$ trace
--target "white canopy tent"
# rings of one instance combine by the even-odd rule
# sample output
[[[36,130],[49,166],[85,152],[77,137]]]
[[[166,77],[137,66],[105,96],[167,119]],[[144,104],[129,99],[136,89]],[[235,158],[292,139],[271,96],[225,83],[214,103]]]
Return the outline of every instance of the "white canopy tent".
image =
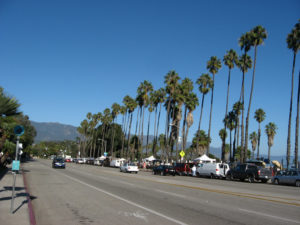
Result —
[[[145,162],[151,162],[157,159],[153,156],[151,156],[142,160]]]
[[[194,162],[203,163],[215,163],[216,161],[216,159],[209,158],[205,153],[204,155],[203,155],[200,157],[196,158],[193,160]]]

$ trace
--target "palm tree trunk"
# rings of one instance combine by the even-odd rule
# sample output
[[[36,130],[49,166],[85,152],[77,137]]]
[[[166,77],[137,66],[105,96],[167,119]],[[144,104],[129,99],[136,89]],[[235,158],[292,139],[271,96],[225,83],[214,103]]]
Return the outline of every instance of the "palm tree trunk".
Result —
[[[128,159],[128,155],[130,151],[129,149],[130,137],[131,128],[132,120],[132,114],[133,114],[131,111],[130,116],[129,128],[128,133],[127,148],[126,155],[126,159]]]
[[[298,168],[298,147],[299,131],[299,109],[300,93],[300,71],[299,74],[299,80],[298,89],[297,106],[297,112],[296,123],[296,127],[295,144],[294,161],[294,165],[297,170]]]
[[[251,89],[249,103],[247,113],[246,122],[245,139],[245,146],[244,157],[245,159],[247,155],[248,143],[248,136],[249,120],[250,112],[252,99],[254,86],[255,76],[256,61],[257,51],[257,46],[255,45],[254,51],[255,53],[254,58],[253,73],[252,78]]]
[[[185,145],[186,135],[185,137],[186,131],[185,133],[186,127],[185,129],[186,123],[187,111],[187,107],[185,106],[184,114],[184,118],[182,130],[182,150],[185,151]]]
[[[156,130],[156,134],[155,141],[156,139],[155,144],[156,146],[158,139],[158,132],[160,119],[161,111],[161,107],[162,103],[160,103],[160,108],[158,116],[157,125]],[[154,151],[156,151],[156,148],[154,148]],[[156,155],[156,152],[155,153]]]
[[[149,141],[148,143],[149,139],[149,134],[150,124],[151,112],[149,112],[148,121],[147,133],[146,148],[146,157],[148,157],[148,145]]]
[[[141,152],[140,159],[142,159],[143,149],[143,130],[144,120],[144,116],[145,106],[143,106],[142,111],[142,121],[141,136]]]
[[[229,68],[228,80],[227,91],[226,106],[225,117],[223,118],[226,118],[228,111],[229,94],[230,87],[230,83],[231,69]],[[221,156],[223,163],[225,160],[225,150],[226,142],[226,138],[224,135],[223,144],[224,142],[224,147],[222,149],[222,158]],[[227,126],[226,128],[226,123],[224,123],[224,128],[226,132]]]
[[[243,71],[242,91],[242,115],[241,136],[241,145],[240,158],[240,162],[243,163],[244,161],[244,151],[247,151],[244,148],[244,75],[245,75]]]
[[[157,105],[155,108],[155,118],[153,131],[154,133],[152,148],[152,155],[154,156],[155,149],[156,145],[156,130],[157,116]]]
[[[289,168],[290,160],[290,153],[291,145],[290,141],[291,131],[291,120],[292,112],[293,98],[293,94],[294,78],[294,73],[296,57],[296,53],[294,51],[293,63],[292,76],[291,93],[290,105],[289,116],[288,129],[287,146],[287,153],[286,158],[287,164],[287,168]]]
[[[208,139],[210,140],[211,124],[212,115],[213,105],[213,101],[214,89],[215,81],[214,83],[215,79],[215,74],[213,74],[213,83],[214,85],[212,87],[211,104],[210,113],[209,125],[208,134]],[[208,142],[207,155],[209,155],[210,149],[210,141]]]
[[[202,94],[202,98],[201,109],[199,123],[197,132],[200,131],[201,124],[203,111],[204,102],[204,98],[205,96],[206,95]],[[196,149],[198,152],[199,143],[199,139],[196,144]]]
[[[260,155],[259,148],[260,144],[261,132],[260,124],[259,122],[258,136],[258,145],[257,154],[257,158],[258,160]]]
[[[231,157],[230,162],[234,162],[235,161],[236,147],[237,133],[237,126],[235,126],[234,133],[233,150],[232,148],[232,159]]]
[[[140,108],[141,107],[138,107],[137,116],[136,123],[135,136],[135,138],[137,134],[138,124],[138,119]],[[134,137],[133,148],[135,148],[136,144],[136,138],[135,139]],[[134,150],[135,152],[135,149]],[[138,152],[138,149],[137,150]]]
[[[269,144],[268,149],[268,160],[270,163],[270,152],[271,146]]]
[[[167,154],[169,146],[168,145],[168,136],[169,130],[170,114],[170,104],[171,100],[170,98],[166,101],[168,101],[167,111],[166,118],[165,136],[165,155],[166,153]],[[167,155],[166,155],[165,158],[168,162],[168,158]]]
[[[231,161],[232,158],[232,132],[230,129],[230,143],[229,156],[231,162],[232,160]]]

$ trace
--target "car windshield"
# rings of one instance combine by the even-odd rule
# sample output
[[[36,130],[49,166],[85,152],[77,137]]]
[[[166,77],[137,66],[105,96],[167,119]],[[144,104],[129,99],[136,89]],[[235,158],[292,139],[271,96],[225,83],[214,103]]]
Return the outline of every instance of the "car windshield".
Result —
[[[128,166],[136,166],[136,164],[134,163],[129,163]]]
[[[56,158],[55,161],[58,162],[64,162],[64,159],[60,158]]]

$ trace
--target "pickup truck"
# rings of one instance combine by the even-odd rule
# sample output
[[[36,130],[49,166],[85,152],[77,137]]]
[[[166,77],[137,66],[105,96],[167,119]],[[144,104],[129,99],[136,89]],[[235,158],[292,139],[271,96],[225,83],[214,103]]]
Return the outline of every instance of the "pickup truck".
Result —
[[[244,163],[245,164],[240,164],[235,167],[236,168],[230,169],[227,174],[227,178],[231,180],[238,179],[242,181],[244,181],[246,179],[251,183],[255,181],[260,181],[264,183],[268,182],[272,177],[272,170],[268,169],[270,168],[266,168],[254,164]]]

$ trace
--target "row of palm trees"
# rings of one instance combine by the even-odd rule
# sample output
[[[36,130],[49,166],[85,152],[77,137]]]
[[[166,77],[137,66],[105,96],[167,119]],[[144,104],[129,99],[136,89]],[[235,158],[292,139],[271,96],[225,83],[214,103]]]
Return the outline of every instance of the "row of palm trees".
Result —
[[[114,123],[119,114],[123,115],[122,124],[122,130],[124,134],[122,138],[122,146],[120,155],[133,156],[134,146],[138,146],[140,152],[143,152],[144,139],[144,122],[145,110],[148,110],[148,121],[146,147],[146,155],[148,154],[149,148],[149,137],[151,116],[152,112],[155,112],[153,129],[154,139],[151,147],[154,154],[159,143],[161,149],[165,149],[161,153],[162,157],[167,159],[172,156],[175,149],[175,158],[178,159],[178,141],[181,131],[182,141],[182,149],[186,150],[187,139],[189,130],[193,123],[193,112],[199,104],[197,95],[194,91],[194,84],[191,79],[187,78],[181,79],[176,71],[172,70],[165,75],[164,80],[165,87],[155,91],[150,81],[143,81],[137,89],[137,96],[133,98],[127,95],[123,99],[123,107],[116,103],[112,105],[111,109],[107,108],[103,113],[97,113],[99,119],[94,121],[88,118],[82,122],[78,130],[83,135],[81,141],[83,146],[86,146],[88,141],[95,143],[94,131],[99,121],[103,124],[104,130],[110,123]],[[236,155],[236,151],[239,146],[240,150],[240,161],[243,162],[247,159],[249,122],[253,92],[255,81],[255,72],[257,53],[257,47],[261,45],[267,37],[267,31],[261,26],[257,26],[252,29],[241,36],[239,42],[243,54],[239,57],[234,49],[229,49],[223,59],[224,65],[228,66],[228,78],[226,104],[224,122],[224,128],[221,135],[222,141],[222,160],[225,160],[227,129],[230,131],[230,160],[234,162]],[[214,56],[212,56],[207,63],[206,67],[209,73],[204,73],[197,79],[196,83],[202,96],[198,128],[192,145],[199,153],[204,146],[209,155],[211,137],[211,124],[213,112],[214,88],[215,76],[222,67],[221,60]],[[231,71],[236,66],[242,71],[242,78],[241,91],[238,100],[234,105],[232,111],[228,112],[228,106],[230,91],[230,81]],[[245,76],[248,70],[252,68],[252,60],[248,53],[253,47],[254,51],[254,57],[253,70],[246,119],[245,118]],[[211,97],[209,119],[209,125],[207,134],[201,130],[201,126],[205,97],[210,91]],[[259,149],[261,132],[260,124],[265,118],[265,112],[261,109],[257,109],[254,117],[259,124],[258,135],[251,133],[250,138],[253,148],[256,141],[258,143],[257,158],[259,157],[260,153]],[[270,149],[273,144],[277,126],[273,123],[269,123],[266,127],[266,133],[268,137],[269,152],[268,154],[270,159]],[[163,136],[158,134],[160,124],[162,107],[166,109],[165,130]],[[132,124],[134,112],[137,108],[136,121],[134,132],[134,143],[131,145]],[[290,49],[290,42],[300,44],[292,38],[300,38],[297,36],[291,38],[289,33],[287,41]],[[117,150],[111,144],[110,154],[113,155]],[[233,147],[231,140],[231,134],[234,129],[234,136]],[[104,131],[102,139],[107,138]],[[296,52],[293,47],[294,53],[294,65]],[[299,30],[298,24],[296,25],[292,32],[297,28]],[[109,138],[111,138],[113,144],[114,134]]]

